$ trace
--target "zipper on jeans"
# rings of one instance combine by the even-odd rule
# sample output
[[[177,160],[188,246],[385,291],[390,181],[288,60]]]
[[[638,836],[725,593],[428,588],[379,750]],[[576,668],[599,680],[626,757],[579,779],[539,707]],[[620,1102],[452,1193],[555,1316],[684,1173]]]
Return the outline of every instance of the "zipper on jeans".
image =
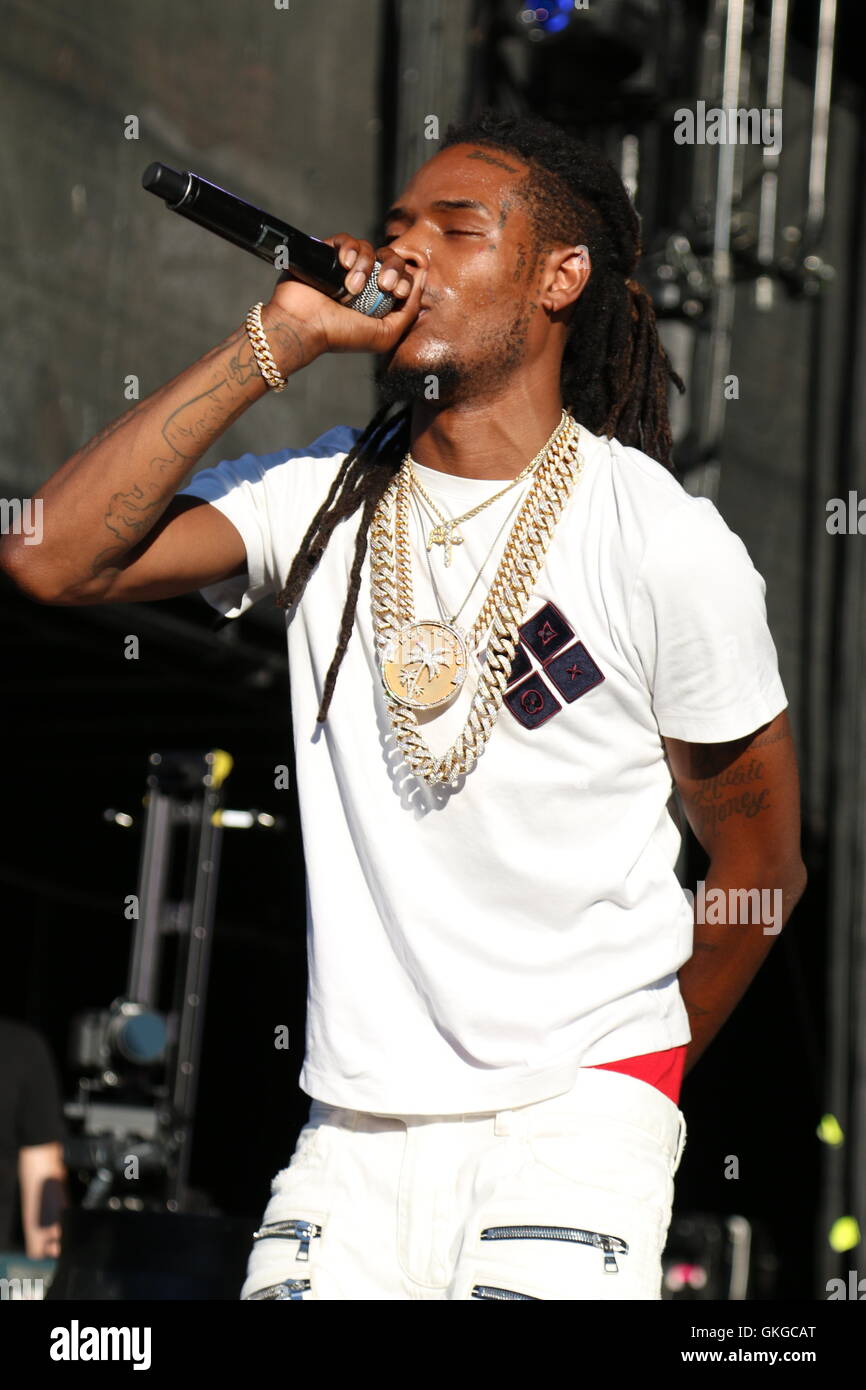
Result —
[[[248,1295],[245,1301],[266,1300],[296,1300],[303,1299],[304,1293],[310,1289],[312,1282],[308,1279],[297,1280],[288,1279],[280,1283],[269,1286]]]
[[[309,1247],[311,1239],[321,1237],[322,1229],[320,1225],[305,1219],[288,1219],[265,1224],[253,1234],[253,1241],[268,1238],[298,1239],[300,1243],[296,1259],[304,1261],[309,1260]]]
[[[614,1250],[622,1254],[628,1254],[628,1244],[620,1237],[577,1228],[541,1225],[518,1225],[514,1226],[498,1226],[485,1228],[481,1233],[481,1240],[525,1238],[563,1240],[592,1245],[604,1251],[604,1269],[606,1273],[619,1273],[619,1267],[615,1257]]]
[[[533,1296],[496,1286],[481,1285],[475,1284],[472,1289],[471,1297],[477,1299],[499,1300],[503,1299],[541,1301]]]

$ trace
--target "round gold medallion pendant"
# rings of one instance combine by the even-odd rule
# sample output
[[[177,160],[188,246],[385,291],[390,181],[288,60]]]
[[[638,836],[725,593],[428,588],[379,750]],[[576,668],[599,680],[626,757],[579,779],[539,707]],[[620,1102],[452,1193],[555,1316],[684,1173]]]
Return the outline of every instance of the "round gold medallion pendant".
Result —
[[[405,625],[389,640],[383,649],[380,660],[382,678],[385,689],[400,703],[418,709],[430,709],[446,703],[459,691],[465,679],[467,670],[467,655],[465,642],[457,629],[438,621],[420,621]]]

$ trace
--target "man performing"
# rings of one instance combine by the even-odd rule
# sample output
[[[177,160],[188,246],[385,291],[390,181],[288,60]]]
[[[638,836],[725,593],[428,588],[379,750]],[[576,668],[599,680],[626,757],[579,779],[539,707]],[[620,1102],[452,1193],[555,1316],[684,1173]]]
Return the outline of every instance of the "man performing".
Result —
[[[641,251],[638,218],[615,168],[596,151],[535,118],[486,114],[449,134],[388,211],[381,248],[345,235],[334,237],[353,294],[379,259],[400,307],[377,321],[286,277],[230,338],[78,450],[44,485],[44,543],[32,548],[4,539],[3,566],[35,600],[62,605],[161,599],[197,589],[228,618],[269,594],[285,609],[299,800],[307,878],[309,977],[305,1056],[299,1080],[312,1105],[289,1164],[275,1176],[240,1294],[247,1299],[660,1299],[661,1265],[685,1134],[679,1084],[741,998],[803,890],[798,777],[785,695],[766,618],[764,581],[710,500],[689,496],[673,474],[666,380],[676,378],[658,339],[651,300],[633,278]],[[373,351],[384,404],[364,431],[337,425],[308,446],[218,463],[175,496],[197,460],[249,405],[325,352]],[[681,837],[668,809],[674,783],[710,862],[705,888],[733,906],[727,914],[694,914],[674,872]],[[780,895],[783,909],[770,930],[752,908],[764,889]]]

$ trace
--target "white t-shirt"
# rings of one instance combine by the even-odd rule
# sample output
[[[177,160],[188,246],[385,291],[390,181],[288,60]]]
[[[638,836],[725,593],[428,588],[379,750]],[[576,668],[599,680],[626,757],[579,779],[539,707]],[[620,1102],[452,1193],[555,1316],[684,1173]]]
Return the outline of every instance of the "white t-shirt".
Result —
[[[338,524],[302,597],[286,615],[296,770],[307,879],[308,986],[305,1057],[298,1084],[311,1096],[334,1105],[379,1113],[456,1114],[528,1104],[569,1090],[579,1067],[672,1048],[692,1037],[675,973],[692,955],[693,912],[674,872],[681,838],[667,808],[673,785],[661,737],[719,743],[754,732],[788,705],[766,616],[764,581],[710,500],[691,497],[665,468],[642,452],[580,428],[584,469],[560,518],[527,608],[514,674],[483,755],[457,785],[431,788],[408,770],[391,729],[375,657],[368,546],[353,629],[325,724],[315,722],[348,588],[360,511]],[[225,461],[196,475],[183,494],[205,498],[235,524],[246,546],[248,573],[201,590],[210,605],[232,618],[281,588],[300,542],[359,431],[340,426],[305,448]],[[440,617],[431,576],[451,614],[484,566],[459,619],[469,628],[481,609],[530,478],[465,523],[447,569],[442,545],[426,550],[431,521],[410,508],[416,618]],[[457,517],[507,484],[467,479],[418,466],[419,478],[441,512]],[[418,717],[433,755],[445,753],[464,726],[472,694],[468,681],[452,704]]]

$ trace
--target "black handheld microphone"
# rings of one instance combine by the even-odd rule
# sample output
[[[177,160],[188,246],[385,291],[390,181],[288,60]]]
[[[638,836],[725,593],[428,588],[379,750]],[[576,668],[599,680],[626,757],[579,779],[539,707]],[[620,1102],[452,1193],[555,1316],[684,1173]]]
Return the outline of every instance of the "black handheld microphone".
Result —
[[[284,246],[286,265],[281,267],[312,287],[369,316],[382,317],[394,308],[395,298],[378,288],[378,276],[382,264],[376,261],[371,275],[359,294],[350,297],[345,290],[345,268],[340,265],[337,249],[318,239],[308,235],[190,171],[179,172],[159,162],[149,164],[142,177],[142,187],[164,199],[167,207],[275,266],[278,249]]]

